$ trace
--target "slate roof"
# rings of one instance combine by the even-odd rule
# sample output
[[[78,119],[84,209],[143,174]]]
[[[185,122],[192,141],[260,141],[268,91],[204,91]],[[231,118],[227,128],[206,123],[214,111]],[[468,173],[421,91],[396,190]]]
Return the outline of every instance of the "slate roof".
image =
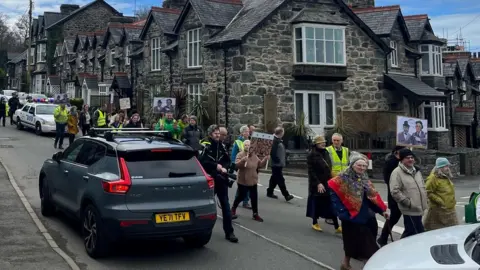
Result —
[[[51,75],[49,76],[48,77],[48,82],[50,82],[50,85],[53,86],[59,86],[61,85],[61,81],[59,76]]]
[[[131,87],[130,81],[128,77],[127,73],[122,72],[118,72],[114,74],[114,78],[112,82],[112,86],[110,87],[114,88],[114,84],[118,85],[118,88],[123,89],[130,89]]]
[[[388,6],[371,8],[353,9],[356,15],[363,21],[378,35],[389,35],[399,15],[400,11],[400,5],[396,5],[394,6]]]
[[[64,42],[64,46],[66,47],[67,51],[68,54],[72,54],[74,53],[73,48],[73,47],[75,43],[75,39],[65,39]]]
[[[63,23],[71,19],[77,15],[78,14],[84,11],[96,3],[99,2],[103,4],[112,10],[113,13],[116,13],[116,15],[121,16],[121,13],[119,12],[106,2],[107,1],[101,0],[95,0],[85,5],[59,20],[47,27],[47,29]]]
[[[87,88],[90,90],[98,90],[98,77],[95,75],[90,74],[86,73],[81,73],[79,74],[78,75],[78,81],[80,85],[83,85],[85,81],[86,85],[87,83]]]
[[[22,53],[12,52],[7,52],[7,60],[11,60],[15,58],[21,54]]]
[[[479,80],[480,80],[480,62],[471,62],[472,68],[473,69],[476,76],[476,79]]]
[[[106,46],[108,41],[112,40],[116,45],[120,45],[120,43],[123,37],[124,33],[124,28],[122,24],[112,24],[111,26],[110,24],[106,32],[105,37],[106,37],[103,41],[104,46]]]
[[[428,15],[423,14],[421,15],[404,16],[404,19],[406,23],[412,41],[417,41],[421,40],[423,34],[426,27],[426,25],[428,21]]]
[[[130,25],[125,25],[124,27],[124,31],[125,37],[127,42],[130,41],[140,40],[140,35],[142,31],[143,27],[140,25],[136,25],[132,24]]]
[[[178,40],[175,40],[175,41],[169,44],[162,49],[161,50],[162,52],[173,51],[178,45]]]
[[[169,34],[173,33],[173,29],[180,15],[181,10],[166,8],[152,7],[147,18],[143,28],[139,37],[140,39],[144,39],[145,34],[147,33],[151,23],[154,21],[162,30],[165,33]]]
[[[38,18],[34,18],[32,21],[32,28],[33,36],[35,36],[37,32],[38,28],[37,30],[38,24]]]
[[[432,32],[428,30],[424,30],[424,31],[421,38],[422,41],[435,41],[444,43],[444,41],[443,41],[439,38]]]
[[[73,48],[73,51],[76,51],[78,48],[79,47],[83,49],[84,46],[86,41],[87,36],[82,34],[78,34],[76,37]]]
[[[321,23],[335,25],[347,25],[349,24],[348,20],[344,19],[338,14],[331,15],[330,12],[326,11],[320,12],[315,9],[303,9],[290,21],[293,23]]]
[[[419,79],[411,75],[395,74],[390,73],[384,75],[385,82],[387,86],[392,86],[396,89],[399,88],[409,92],[405,95],[410,95],[412,94],[418,98],[422,99],[435,100],[433,99],[440,100],[445,98],[444,93],[436,90],[425,83]]]
[[[445,77],[454,77],[455,73],[455,72],[458,68],[458,63],[455,59],[455,61],[451,61],[445,62],[443,64],[443,73]]]
[[[45,28],[47,28],[49,27],[60,20],[66,17],[68,15],[55,12],[44,12],[44,18]]]
[[[37,35],[39,34],[44,24],[44,17],[43,15],[39,15],[38,17],[37,30]]]
[[[8,63],[14,63],[14,64],[18,63],[22,61],[26,61],[26,57],[28,52],[28,50],[25,50],[25,51],[16,56],[11,59]]]
[[[465,58],[459,58],[458,60],[457,58],[459,68],[461,73],[462,78],[464,78],[466,74],[467,70],[467,67],[469,63],[469,59]]]

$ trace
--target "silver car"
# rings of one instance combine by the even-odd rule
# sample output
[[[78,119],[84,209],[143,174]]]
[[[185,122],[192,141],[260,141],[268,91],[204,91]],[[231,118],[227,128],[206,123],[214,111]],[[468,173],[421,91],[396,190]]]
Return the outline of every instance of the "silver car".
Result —
[[[54,154],[52,158],[45,161],[39,176],[39,187],[41,202],[41,213],[45,216],[51,216],[58,210],[71,214],[81,222],[85,248],[88,255],[94,258],[108,255],[109,247],[117,241],[124,239],[161,238],[173,238],[182,237],[189,246],[201,247],[209,243],[217,215],[214,194],[214,179],[206,174],[196,157],[196,151],[167,135],[154,136],[147,131],[124,131],[106,132],[104,137],[100,137],[95,134],[78,139],[64,151]]]

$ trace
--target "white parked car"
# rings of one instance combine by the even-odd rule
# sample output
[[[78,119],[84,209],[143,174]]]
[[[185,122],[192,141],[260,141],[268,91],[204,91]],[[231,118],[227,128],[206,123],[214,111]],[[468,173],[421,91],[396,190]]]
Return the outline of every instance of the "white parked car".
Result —
[[[10,97],[8,98],[12,97],[13,93],[15,93],[18,91],[14,90],[2,90],[0,94],[4,95]]]
[[[34,129],[36,134],[40,135],[44,133],[52,133],[56,132],[56,126],[53,114],[55,109],[58,105],[54,104],[42,103],[27,103],[20,109],[16,110],[14,119],[16,120],[17,129],[29,128]]]
[[[471,224],[467,225],[459,225],[423,233],[393,242],[383,247],[372,256],[363,269],[366,270],[406,270],[410,269],[421,270],[443,270],[447,269],[466,270],[476,270],[480,269],[480,232],[480,224]]]

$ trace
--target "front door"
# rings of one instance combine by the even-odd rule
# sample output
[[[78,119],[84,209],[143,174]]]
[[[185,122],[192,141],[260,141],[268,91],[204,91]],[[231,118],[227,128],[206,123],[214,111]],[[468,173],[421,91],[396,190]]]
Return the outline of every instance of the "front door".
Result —
[[[295,118],[297,127],[304,126],[307,130],[309,127],[314,134],[310,135],[325,135],[325,128],[333,128],[335,125],[336,116],[335,105],[335,93],[330,91],[295,91]]]

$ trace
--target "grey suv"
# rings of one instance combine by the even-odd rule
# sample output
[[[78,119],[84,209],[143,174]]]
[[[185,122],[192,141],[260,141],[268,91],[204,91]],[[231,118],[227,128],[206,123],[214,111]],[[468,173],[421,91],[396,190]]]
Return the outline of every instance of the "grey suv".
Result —
[[[41,212],[43,216],[51,216],[58,210],[70,214],[81,222],[85,248],[89,256],[96,258],[108,255],[109,247],[115,242],[122,239],[161,238],[175,238],[182,237],[187,244],[193,247],[201,247],[209,243],[217,215],[214,194],[214,179],[206,174],[196,157],[196,151],[167,135],[140,130],[132,131],[105,132],[104,137],[96,135],[97,131],[93,130],[91,135],[80,138],[62,152],[58,152],[44,162],[39,178],[39,187],[41,202]]]

